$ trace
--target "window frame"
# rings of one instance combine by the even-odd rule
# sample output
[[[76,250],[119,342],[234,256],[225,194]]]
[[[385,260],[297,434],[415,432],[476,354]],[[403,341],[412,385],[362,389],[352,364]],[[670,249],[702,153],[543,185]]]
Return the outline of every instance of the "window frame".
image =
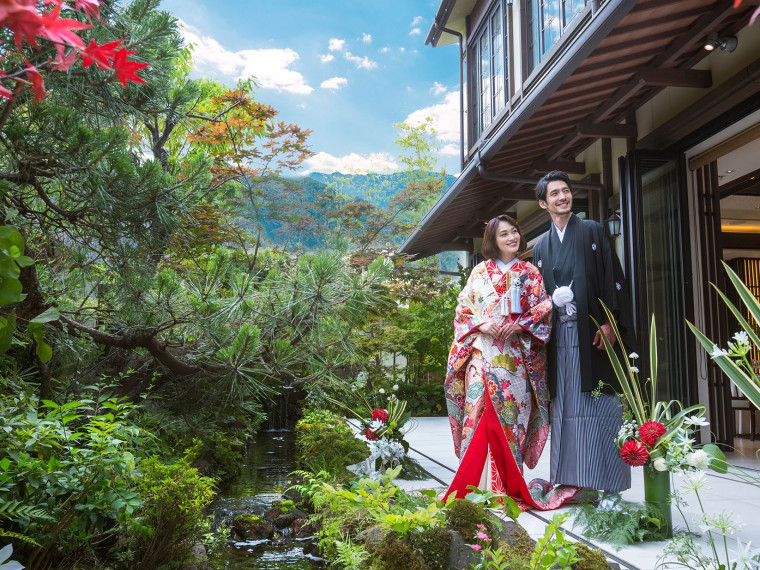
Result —
[[[468,123],[468,148],[472,149],[477,143],[493,126],[509,107],[513,75],[510,65],[511,45],[510,40],[511,36],[509,12],[511,3],[507,0],[498,0],[493,3],[468,41],[466,56],[469,66],[467,78],[468,88],[468,110],[470,117]],[[484,70],[482,42],[486,37],[488,41],[487,91],[484,90]],[[498,37],[494,36],[494,20],[498,15],[499,29]],[[488,96],[488,114],[484,113],[483,97]],[[494,48],[500,43],[500,53]],[[499,74],[495,76],[495,70],[500,70]]]

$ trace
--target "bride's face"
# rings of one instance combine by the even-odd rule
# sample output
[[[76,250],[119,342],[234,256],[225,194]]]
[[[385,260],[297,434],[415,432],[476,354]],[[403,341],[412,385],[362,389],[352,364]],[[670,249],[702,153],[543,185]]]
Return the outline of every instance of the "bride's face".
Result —
[[[508,222],[501,220],[497,229],[496,236],[496,242],[502,261],[509,261],[515,257],[519,249],[521,237],[519,231],[513,225]]]

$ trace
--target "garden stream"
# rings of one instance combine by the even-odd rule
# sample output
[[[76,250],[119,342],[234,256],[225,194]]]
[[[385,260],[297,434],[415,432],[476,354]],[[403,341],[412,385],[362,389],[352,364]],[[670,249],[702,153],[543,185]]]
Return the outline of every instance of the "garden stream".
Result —
[[[225,520],[229,524],[238,514],[249,514],[262,515],[276,501],[284,499],[282,494],[289,484],[289,474],[297,468],[295,464],[295,432],[284,430],[262,431],[258,433],[256,440],[248,445],[241,476],[220,493],[214,504],[217,524]],[[242,541],[232,535],[226,550],[209,562],[214,569],[247,570],[270,570],[289,569],[310,570],[324,567],[321,559],[304,554],[303,546],[310,541],[287,536],[287,529],[285,535],[268,540]]]

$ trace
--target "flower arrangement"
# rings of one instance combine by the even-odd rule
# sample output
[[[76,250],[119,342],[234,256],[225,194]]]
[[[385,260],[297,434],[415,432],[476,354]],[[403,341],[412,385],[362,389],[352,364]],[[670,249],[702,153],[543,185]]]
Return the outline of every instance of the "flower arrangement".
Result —
[[[409,468],[411,464],[407,459],[409,445],[403,437],[404,433],[402,429],[412,415],[406,411],[407,401],[398,399],[392,392],[386,399],[385,407],[376,407],[371,404],[361,391],[345,388],[350,399],[360,402],[359,410],[354,410],[344,403],[331,398],[330,401],[346,410],[359,422],[359,431],[361,435],[367,442],[370,452],[370,456],[358,466],[357,474],[377,478],[387,470],[403,463]],[[377,391],[380,397],[385,397],[385,389],[381,388]],[[393,392],[397,391],[399,385],[393,385]]]
[[[657,336],[655,320],[653,316],[650,331],[650,368],[652,372],[643,387],[639,380],[639,368],[635,365],[639,356],[635,353],[630,354],[622,363],[605,334],[601,335],[614,370],[623,392],[622,396],[626,407],[625,420],[616,438],[622,460],[632,466],[642,466],[655,471],[703,470],[708,468],[725,473],[725,455],[715,444],[707,444],[698,449],[694,448],[696,429],[710,424],[704,419],[705,407],[698,404],[684,408],[679,400],[657,401]],[[604,309],[620,346],[623,342],[611,311],[605,305]]]

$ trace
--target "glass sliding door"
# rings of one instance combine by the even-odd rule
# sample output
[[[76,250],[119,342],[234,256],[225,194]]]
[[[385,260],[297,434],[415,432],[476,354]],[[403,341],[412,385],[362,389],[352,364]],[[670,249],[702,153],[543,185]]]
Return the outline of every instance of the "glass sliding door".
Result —
[[[626,228],[625,247],[625,258],[626,273],[631,283],[637,330],[643,354],[648,352],[649,328],[652,314],[656,321],[659,364],[658,371],[658,396],[663,399],[677,399],[685,403],[696,403],[697,397],[693,359],[693,339],[684,320],[692,315],[691,274],[686,268],[690,255],[688,241],[685,237],[688,231],[687,204],[679,159],[649,156],[632,151],[624,161],[622,192],[622,210]]]

